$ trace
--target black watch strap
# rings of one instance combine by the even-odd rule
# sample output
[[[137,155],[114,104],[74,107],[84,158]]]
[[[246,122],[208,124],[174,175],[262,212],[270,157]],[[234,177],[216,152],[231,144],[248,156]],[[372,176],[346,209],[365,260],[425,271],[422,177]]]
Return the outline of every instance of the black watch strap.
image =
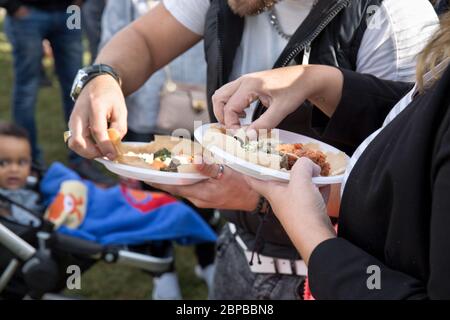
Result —
[[[92,80],[98,76],[107,74],[111,76],[116,80],[121,88],[122,85],[121,79],[119,75],[111,66],[104,64],[97,64],[89,66],[84,68],[79,71],[77,77],[74,82],[72,89],[71,96],[74,101],[78,98],[83,88]]]
[[[84,69],[88,76],[85,83],[83,84],[85,85],[90,81],[96,77],[102,75],[107,74],[111,75],[118,83],[120,87],[122,85],[120,76],[118,74],[111,66],[104,64],[94,64],[96,65],[89,66]]]

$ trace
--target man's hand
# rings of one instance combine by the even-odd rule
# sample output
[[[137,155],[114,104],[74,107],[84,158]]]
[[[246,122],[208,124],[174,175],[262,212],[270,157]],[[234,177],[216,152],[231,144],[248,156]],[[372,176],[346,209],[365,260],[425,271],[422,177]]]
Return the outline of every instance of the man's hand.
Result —
[[[125,104],[124,95],[128,95],[139,89],[151,75],[201,40],[201,36],[191,31],[178,21],[165,7],[161,1],[159,4],[145,15],[117,33],[101,50],[96,60],[95,64],[105,64],[113,67],[122,79],[122,89],[110,75],[99,76],[89,82],[83,90],[78,98],[69,122],[69,129],[72,133],[68,146],[83,157],[92,158],[102,156],[106,156],[111,159],[116,158],[116,152],[108,138],[107,131],[108,127],[112,127],[118,130],[123,137],[127,130],[127,110]]]
[[[90,81],[83,90],[78,98],[70,118],[69,125],[69,129],[72,133],[72,136],[68,142],[69,147],[78,154],[86,158],[93,158],[105,156],[112,160],[117,156],[115,149],[108,136],[107,129],[114,128],[118,130],[122,137],[127,133],[127,110],[124,97],[120,87],[116,80],[109,75],[101,75]]]
[[[155,188],[160,189],[177,196],[180,196],[189,200],[196,206],[200,208],[209,208],[235,210],[252,211],[256,209],[259,198],[259,195],[249,187],[242,175],[227,167],[226,166],[223,175],[220,179],[216,179],[219,169],[217,164],[202,164],[197,167],[199,172],[211,178],[202,182],[189,186],[174,186],[151,184]]]

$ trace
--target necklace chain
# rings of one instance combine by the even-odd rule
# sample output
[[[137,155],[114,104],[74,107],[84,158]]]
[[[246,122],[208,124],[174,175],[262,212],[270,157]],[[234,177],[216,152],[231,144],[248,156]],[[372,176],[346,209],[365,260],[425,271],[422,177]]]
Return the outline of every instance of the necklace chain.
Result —
[[[272,8],[268,11],[270,22],[270,23],[278,34],[280,36],[284,39],[288,41],[291,39],[292,35],[289,35],[284,32],[281,27],[279,21],[277,14],[275,12],[274,8]]]
[[[275,11],[275,7],[273,6],[268,10],[268,14],[270,23],[274,28],[278,34],[280,36],[284,39],[288,41],[291,39],[292,35],[286,34],[282,29],[277,15]],[[318,0],[314,0],[312,6],[313,7],[315,7],[318,2]]]

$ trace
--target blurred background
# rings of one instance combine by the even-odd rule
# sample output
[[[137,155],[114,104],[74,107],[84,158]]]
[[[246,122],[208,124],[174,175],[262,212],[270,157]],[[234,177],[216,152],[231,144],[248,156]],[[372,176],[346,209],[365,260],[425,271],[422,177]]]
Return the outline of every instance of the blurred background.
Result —
[[[100,262],[82,275],[82,290],[67,290],[63,293],[71,296],[82,297],[92,299],[151,299],[153,281],[151,275],[136,269],[115,265],[110,265]],[[67,164],[67,151],[61,135],[66,129],[66,124],[62,121],[63,117],[62,104],[59,85],[54,72],[52,55],[48,53],[43,60],[45,72],[47,78],[42,81],[37,104],[37,122],[40,145],[44,152],[45,162],[50,163],[57,161]],[[194,247],[185,247],[175,246],[176,258],[176,266],[183,299],[207,299],[207,285],[195,275],[194,268],[197,263],[194,252]],[[5,10],[0,9],[0,120],[11,121],[11,106],[13,79],[13,66],[12,49],[4,32],[4,19],[6,14]],[[84,57],[84,65],[88,64],[91,60],[91,55],[89,51],[89,43],[84,35],[83,42],[85,50]]]

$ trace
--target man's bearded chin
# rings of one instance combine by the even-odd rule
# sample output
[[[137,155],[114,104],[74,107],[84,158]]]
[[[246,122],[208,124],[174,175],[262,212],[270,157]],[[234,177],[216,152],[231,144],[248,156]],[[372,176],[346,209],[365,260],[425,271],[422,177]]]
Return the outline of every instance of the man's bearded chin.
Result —
[[[265,10],[273,7],[279,0],[228,0],[228,4],[234,13],[242,17],[247,16],[257,15]]]

